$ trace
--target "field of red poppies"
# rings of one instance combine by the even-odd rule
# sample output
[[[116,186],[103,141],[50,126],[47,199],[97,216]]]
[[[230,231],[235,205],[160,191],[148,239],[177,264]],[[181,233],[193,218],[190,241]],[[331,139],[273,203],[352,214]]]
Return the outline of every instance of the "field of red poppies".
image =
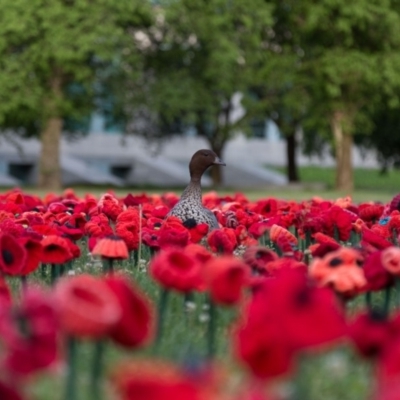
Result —
[[[16,189],[0,194],[0,400],[41,399],[201,400],[354,399],[394,400],[400,398],[400,248],[400,194],[386,204],[374,202],[355,203],[348,197],[329,200],[316,197],[306,201],[291,201],[269,198],[251,201],[242,193],[221,197],[212,192],[203,196],[204,203],[217,217],[220,228],[209,232],[207,225],[188,220],[184,222],[166,215],[179,198],[173,193],[118,196],[110,192],[98,197],[91,195],[79,197],[70,188],[61,195],[49,194],[41,198]]]

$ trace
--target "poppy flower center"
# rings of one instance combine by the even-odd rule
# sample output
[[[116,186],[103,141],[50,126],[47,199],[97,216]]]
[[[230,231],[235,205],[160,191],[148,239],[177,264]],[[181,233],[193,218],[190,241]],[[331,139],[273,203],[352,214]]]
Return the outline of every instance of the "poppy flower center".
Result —
[[[342,259],[338,257],[336,257],[332,258],[329,262],[329,266],[332,267],[336,267],[342,264],[343,262],[343,260]]]
[[[184,226],[189,229],[194,228],[197,226],[197,223],[195,219],[193,218],[188,218],[190,219],[186,219],[183,223]]]
[[[4,261],[7,265],[11,265],[12,264],[14,260],[14,256],[11,251],[7,250],[8,249],[3,249],[2,252],[3,259]]]
[[[309,290],[306,288],[303,289],[299,290],[295,295],[295,303],[299,306],[304,306],[311,302],[311,296]]]

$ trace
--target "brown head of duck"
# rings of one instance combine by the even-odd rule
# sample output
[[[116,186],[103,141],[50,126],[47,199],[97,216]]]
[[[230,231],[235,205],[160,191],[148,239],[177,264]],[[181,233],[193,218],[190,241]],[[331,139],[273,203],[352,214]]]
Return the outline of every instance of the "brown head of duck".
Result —
[[[226,165],[212,150],[204,149],[199,150],[193,155],[189,164],[190,177],[192,182],[199,182],[203,174],[210,166],[215,165],[221,165],[225,166]]]

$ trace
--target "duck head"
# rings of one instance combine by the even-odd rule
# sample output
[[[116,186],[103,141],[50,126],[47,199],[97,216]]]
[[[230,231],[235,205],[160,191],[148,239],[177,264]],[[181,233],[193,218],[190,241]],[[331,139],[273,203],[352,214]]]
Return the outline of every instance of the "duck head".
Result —
[[[197,151],[192,157],[189,166],[190,175],[192,180],[200,180],[203,174],[207,168],[213,165],[221,165],[225,166],[226,164],[211,150],[206,149],[202,149]]]

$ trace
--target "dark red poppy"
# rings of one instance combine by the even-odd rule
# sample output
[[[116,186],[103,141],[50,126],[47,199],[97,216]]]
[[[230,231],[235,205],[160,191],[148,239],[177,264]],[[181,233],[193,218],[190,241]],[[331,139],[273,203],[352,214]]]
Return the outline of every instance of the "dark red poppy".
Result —
[[[193,379],[175,366],[166,362],[141,360],[140,362],[133,362],[121,364],[112,376],[112,381],[121,400],[153,400],[166,399],[189,400],[199,400],[208,398],[207,387],[203,387]]]
[[[341,247],[340,244],[337,243],[333,241],[332,242],[318,243],[311,245],[309,248],[313,257],[316,258],[316,257],[321,258],[325,257],[327,254],[333,252],[337,250]]]
[[[19,275],[21,272],[24,266],[26,258],[26,252],[24,247],[13,236],[6,234],[0,233],[0,272],[7,275]]]
[[[191,243],[199,243],[207,234],[209,230],[209,225],[205,223],[203,223],[197,224],[195,220],[193,219],[189,219],[184,222],[183,225],[189,230],[190,240]]]
[[[367,282],[366,291],[378,291],[393,284],[395,278],[383,267],[382,260],[382,251],[376,251],[366,256],[364,263],[363,269]]]
[[[73,241],[77,241],[83,237],[84,233],[82,229],[73,226],[69,223],[68,222],[58,227],[59,231],[66,237]]]
[[[113,275],[105,278],[105,282],[118,299],[122,310],[122,316],[112,328],[110,332],[110,337],[117,343],[125,347],[136,348],[150,340],[153,332],[153,312],[149,301],[146,296],[125,277]]]
[[[349,335],[359,353],[366,358],[375,358],[380,355],[384,347],[390,345],[391,339],[394,338],[395,334],[393,326],[386,316],[377,310],[373,310],[370,312],[360,314],[349,324]]]
[[[372,246],[373,250],[382,250],[388,247],[392,246],[392,243],[385,239],[381,236],[374,232],[370,229],[364,227],[362,231],[362,240],[361,245],[364,247],[369,246],[367,245]]]
[[[23,246],[27,254],[24,265],[21,271],[21,275],[27,275],[31,273],[37,269],[39,265],[42,258],[42,245],[40,241],[28,236],[18,238],[19,243]]]
[[[163,286],[168,289],[174,289],[181,292],[189,292],[198,288],[202,285],[201,270],[201,265],[193,255],[187,254],[181,249],[170,248],[160,251],[150,262],[150,272],[153,278],[159,282]]]
[[[62,278],[57,282],[54,293],[59,317],[62,329],[65,333],[73,336],[82,337],[98,338],[108,334],[113,327],[120,320],[122,313],[120,304],[115,294],[104,281],[91,275],[85,274],[72,277]]]
[[[17,391],[17,389],[1,381],[0,382],[0,398],[3,400],[23,400],[23,398],[21,394]]]
[[[258,239],[262,237],[269,228],[270,228],[271,224],[269,221],[260,221],[252,224],[249,228],[249,234],[255,238],[256,239]]]
[[[0,332],[5,349],[5,357],[3,361],[4,365],[11,374],[28,375],[49,367],[58,359],[58,347],[57,338],[58,326],[56,314],[50,296],[38,289],[30,287],[24,293],[20,305],[7,311],[0,319]]]
[[[237,246],[237,242],[236,235],[234,230],[230,228],[222,227],[224,228],[212,230],[207,238],[207,242],[212,250],[217,253],[232,254],[234,250]]]
[[[270,262],[279,259],[276,253],[266,247],[260,246],[252,246],[246,249],[243,255],[243,259],[246,264],[250,267],[251,271],[257,274],[264,275],[270,275],[267,269],[266,265]]]
[[[389,205],[389,212],[396,211],[394,210],[400,211],[400,194],[396,194],[398,195],[394,196]]]
[[[112,235],[105,238],[99,239],[96,244],[92,251],[92,254],[100,256],[104,258],[120,260],[127,259],[129,256],[127,245],[123,239],[116,235]]]
[[[147,246],[155,250],[159,250],[159,231],[145,227],[142,230],[142,242]]]
[[[139,226],[139,212],[137,208],[129,208],[126,210],[121,212],[118,216],[116,222],[119,223],[133,223],[137,226]]]
[[[204,265],[203,270],[204,281],[210,293],[212,299],[215,303],[227,305],[233,305],[239,302],[242,296],[243,291],[249,280],[249,272],[245,264],[240,260],[232,256],[222,256],[211,260]]]
[[[73,258],[69,244],[66,239],[61,237],[57,235],[50,235],[43,238],[41,242],[42,246],[42,257],[41,261],[44,263],[55,264],[61,264],[65,263],[69,261]]]
[[[383,205],[373,204],[366,204],[368,205],[360,206],[359,209],[359,217],[363,220],[367,222],[374,222],[378,220],[381,216],[383,212],[384,208],[384,206]]]

